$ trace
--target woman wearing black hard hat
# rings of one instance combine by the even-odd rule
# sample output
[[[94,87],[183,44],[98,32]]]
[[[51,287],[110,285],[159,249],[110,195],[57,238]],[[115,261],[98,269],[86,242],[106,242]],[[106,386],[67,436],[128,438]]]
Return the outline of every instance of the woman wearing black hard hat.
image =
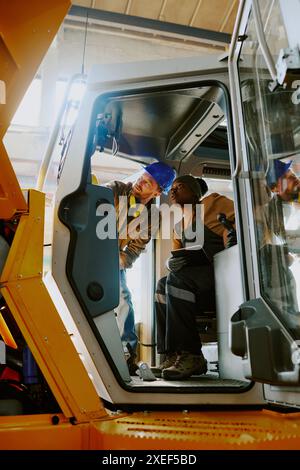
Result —
[[[170,272],[167,277],[160,279],[157,285],[155,302],[157,323],[157,345],[158,353],[165,355],[165,361],[158,367],[152,369],[155,374],[161,376],[166,380],[182,380],[194,375],[199,375],[207,373],[207,362],[202,353],[202,346],[196,323],[196,315],[202,311],[214,311],[215,304],[213,255],[224,248],[224,227],[218,219],[218,213],[225,213],[229,220],[234,221],[234,213],[233,202],[227,198],[216,193],[203,197],[207,191],[206,182],[201,178],[196,178],[190,175],[184,175],[174,180],[170,193],[172,202],[178,204],[182,207],[186,204],[191,204],[193,208],[192,224],[195,224],[196,208],[199,203],[204,208],[204,242],[201,249],[193,250],[185,249],[188,241],[183,234],[180,240],[175,237],[172,241],[173,248],[172,255],[166,263]]]
[[[175,170],[168,165],[162,162],[155,162],[145,167],[144,171],[134,183],[125,183],[121,181],[114,181],[107,186],[112,189],[114,197],[114,202],[117,220],[116,224],[119,230],[120,285],[120,298],[118,307],[115,310],[117,323],[119,328],[122,342],[127,356],[129,355],[127,362],[130,375],[134,375],[137,369],[136,360],[136,352],[138,339],[135,328],[135,323],[134,310],[130,291],[127,285],[126,274],[126,270],[129,269],[144,250],[151,237],[152,229],[155,234],[155,230],[152,226],[151,215],[151,206],[153,199],[162,193],[167,194],[172,185],[176,174]],[[149,219],[148,229],[148,233],[146,237],[138,236],[132,239],[130,225],[135,223],[135,219],[141,213],[137,210],[132,214],[132,209],[138,208],[139,204],[143,205]],[[119,202],[126,200],[125,206]]]

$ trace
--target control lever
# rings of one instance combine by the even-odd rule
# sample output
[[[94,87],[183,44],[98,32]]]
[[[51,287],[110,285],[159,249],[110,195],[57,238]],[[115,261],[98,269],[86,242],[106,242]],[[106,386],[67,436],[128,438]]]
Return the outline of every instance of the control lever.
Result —
[[[229,221],[224,213],[219,213],[217,217],[217,219],[228,231],[227,239],[226,248],[228,248],[237,244],[236,231],[232,223],[232,222]]]

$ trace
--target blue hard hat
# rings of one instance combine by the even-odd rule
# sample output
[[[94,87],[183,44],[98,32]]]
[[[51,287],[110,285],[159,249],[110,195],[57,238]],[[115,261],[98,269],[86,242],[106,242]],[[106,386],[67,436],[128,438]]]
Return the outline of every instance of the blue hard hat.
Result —
[[[162,162],[155,162],[145,167],[145,171],[151,175],[159,185],[161,189],[164,194],[168,194],[169,191],[176,176],[176,171],[168,165]]]
[[[287,163],[279,161],[281,160],[276,160],[272,162],[271,161],[269,168],[266,179],[269,186],[271,187],[277,184],[278,181],[280,177],[284,176],[284,175],[289,169],[292,163],[292,161],[286,162]]]

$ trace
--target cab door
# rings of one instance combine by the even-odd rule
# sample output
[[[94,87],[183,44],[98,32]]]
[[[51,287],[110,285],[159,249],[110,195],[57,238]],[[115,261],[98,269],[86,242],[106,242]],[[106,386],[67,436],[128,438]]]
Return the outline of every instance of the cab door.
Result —
[[[114,312],[110,310],[118,304],[116,292],[109,308],[104,303],[105,298],[86,298],[89,294],[87,287],[95,274],[90,269],[94,262],[102,268],[102,277],[96,281],[102,285],[104,294],[112,283],[118,283],[117,263],[113,264],[109,255],[109,243],[105,248],[102,240],[95,238],[95,228],[99,219],[99,208],[102,203],[109,200],[109,194],[98,195],[99,188],[91,188],[90,161],[95,150],[107,147],[107,135],[116,136],[117,144],[111,145],[112,155],[117,150],[121,155],[147,164],[152,159],[178,162],[188,157],[207,135],[226,117],[232,144],[232,139],[228,71],[227,62],[220,61],[217,55],[200,58],[125,64],[121,67],[117,64],[95,66],[88,82],[86,95],[83,101],[61,172],[56,197],[56,215],[53,244],[53,275],[79,331],[70,332],[74,337],[80,334],[93,361],[99,378],[94,378],[100,396],[108,402],[120,404],[167,404],[236,403],[238,394],[240,404],[256,404],[262,402],[261,386],[249,387],[249,381],[244,381],[240,387],[238,380],[226,387],[221,379],[218,389],[207,386],[191,389],[183,385],[180,390],[140,381],[136,383],[128,374]],[[94,248],[88,261],[81,251],[79,239],[85,232],[84,246]],[[231,167],[236,165],[233,149],[230,144]],[[229,362],[231,355],[226,339],[225,347]],[[221,335],[228,337],[227,321]],[[233,357],[239,365],[239,378],[242,361]],[[95,199],[90,198],[95,192]],[[244,291],[241,295],[244,300]]]
[[[231,320],[231,346],[233,353],[242,358],[245,377],[265,384],[265,395],[268,400],[293,405],[300,405],[299,347],[300,343],[300,263],[300,101],[298,88],[300,84],[299,48],[300,34],[295,18],[299,17],[299,1],[253,1],[241,2],[231,48],[229,64],[237,157],[234,177],[238,187],[247,272],[247,288],[250,300],[242,304]]]

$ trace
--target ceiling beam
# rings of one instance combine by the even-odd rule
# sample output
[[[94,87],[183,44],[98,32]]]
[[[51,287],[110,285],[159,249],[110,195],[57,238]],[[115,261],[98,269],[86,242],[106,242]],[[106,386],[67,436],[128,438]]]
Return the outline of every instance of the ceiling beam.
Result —
[[[233,0],[229,5],[228,9],[225,13],[225,15],[223,19],[222,23],[220,27],[220,32],[222,32],[225,28],[225,27],[229,20],[233,10],[235,8],[237,0]]]
[[[123,28],[125,27],[131,30],[142,31],[149,33],[176,37],[180,37],[184,40],[197,40],[206,43],[218,45],[228,45],[231,39],[231,35],[226,33],[172,23],[146,18],[118,13],[95,9],[92,9],[73,5],[68,13],[69,17],[77,18],[83,20],[87,18],[96,22],[115,27],[118,26]]]
[[[161,7],[158,17],[158,21],[159,20],[163,21],[164,17],[164,12],[167,2],[167,0],[164,0]]]
[[[128,15],[130,11],[132,0],[128,0],[125,12],[126,15]]]
[[[190,28],[193,24],[197,15],[199,10],[202,3],[202,0],[198,0],[198,2],[194,10],[193,14],[189,23]]]

